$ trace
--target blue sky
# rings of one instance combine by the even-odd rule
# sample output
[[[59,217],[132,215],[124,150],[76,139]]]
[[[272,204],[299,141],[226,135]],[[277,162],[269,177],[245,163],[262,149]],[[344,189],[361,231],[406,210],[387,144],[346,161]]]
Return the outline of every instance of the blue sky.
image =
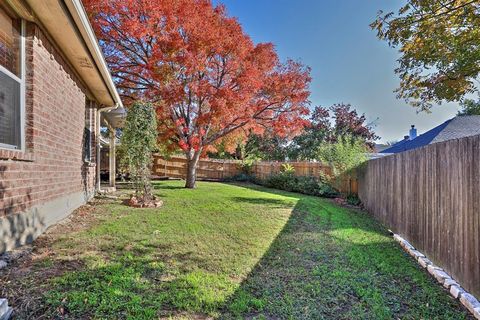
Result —
[[[375,121],[377,134],[382,137],[381,142],[401,139],[406,134],[411,124],[416,124],[420,134],[454,116],[457,111],[457,106],[444,104],[436,109],[430,114],[417,114],[416,110],[401,100],[396,99],[394,91],[400,81],[393,71],[396,66],[397,51],[376,38],[375,32],[370,29],[369,25],[375,18],[377,11],[381,9],[385,11],[397,10],[405,1],[395,0],[259,0],[215,0],[214,3],[223,3],[227,8],[229,15],[237,17],[245,30],[255,42],[274,42],[281,59],[292,58],[312,67],[311,101],[313,106],[317,105],[328,106],[340,102],[349,103],[355,106],[360,113],[365,113],[370,121]]]

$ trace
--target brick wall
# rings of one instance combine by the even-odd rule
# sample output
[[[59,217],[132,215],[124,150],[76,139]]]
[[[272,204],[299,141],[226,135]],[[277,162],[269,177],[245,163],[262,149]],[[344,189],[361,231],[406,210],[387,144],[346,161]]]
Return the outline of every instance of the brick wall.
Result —
[[[84,162],[85,116],[85,108],[95,105],[86,98],[84,87],[72,70],[42,31],[35,24],[27,24],[26,59],[26,152],[0,150],[0,217],[16,214],[38,205],[75,193],[84,192],[86,197],[94,191],[95,183],[95,118],[96,112],[92,111],[91,127],[92,135],[91,163]]]

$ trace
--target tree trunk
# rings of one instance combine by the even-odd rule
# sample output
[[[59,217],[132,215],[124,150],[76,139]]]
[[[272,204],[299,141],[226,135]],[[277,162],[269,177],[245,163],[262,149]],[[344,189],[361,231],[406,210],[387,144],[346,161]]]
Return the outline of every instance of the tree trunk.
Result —
[[[192,189],[196,187],[196,171],[201,152],[201,150],[193,152],[188,152],[187,155],[187,174],[185,188],[190,188]]]

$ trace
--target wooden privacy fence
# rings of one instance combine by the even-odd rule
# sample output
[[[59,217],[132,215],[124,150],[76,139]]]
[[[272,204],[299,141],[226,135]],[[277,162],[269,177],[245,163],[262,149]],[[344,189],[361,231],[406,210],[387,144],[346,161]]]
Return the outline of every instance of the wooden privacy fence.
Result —
[[[369,161],[359,175],[359,196],[368,211],[390,228],[410,242],[436,264],[445,269],[469,291],[480,298],[480,135],[430,145],[417,149]]]
[[[197,168],[197,179],[214,180],[220,180],[240,174],[241,172],[238,161],[227,160],[200,159]],[[171,157],[167,159],[157,154],[154,157],[154,162],[152,171],[153,175],[164,177],[185,179],[187,171],[187,161],[185,157],[177,156]]]
[[[241,173],[240,161],[236,160],[228,160],[200,159],[197,169],[197,178],[207,180],[220,180],[232,177]],[[154,155],[153,175],[172,178],[185,178],[187,169],[187,162],[185,157],[177,156],[166,159],[159,155]],[[287,162],[294,167],[296,176],[311,176],[319,178],[323,175],[329,176],[333,173],[330,166],[317,162]],[[252,172],[257,178],[264,179],[273,174],[280,173],[282,166],[286,162],[268,162],[261,161],[253,163]],[[358,193],[358,184],[356,179],[341,179],[335,183],[335,187],[342,192],[349,193]]]

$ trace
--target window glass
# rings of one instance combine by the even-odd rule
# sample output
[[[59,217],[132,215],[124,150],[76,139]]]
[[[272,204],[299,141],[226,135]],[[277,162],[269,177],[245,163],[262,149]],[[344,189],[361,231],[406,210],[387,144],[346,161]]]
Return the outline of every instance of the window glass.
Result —
[[[16,81],[2,72],[0,72],[0,143],[18,148],[20,148],[21,144],[20,127],[21,129],[20,104],[20,83]]]
[[[22,101],[21,96],[22,92],[21,57],[21,21],[18,19],[14,19],[9,16],[0,7],[0,106],[0,147],[20,149],[22,145],[22,136],[21,132],[22,128]]]

